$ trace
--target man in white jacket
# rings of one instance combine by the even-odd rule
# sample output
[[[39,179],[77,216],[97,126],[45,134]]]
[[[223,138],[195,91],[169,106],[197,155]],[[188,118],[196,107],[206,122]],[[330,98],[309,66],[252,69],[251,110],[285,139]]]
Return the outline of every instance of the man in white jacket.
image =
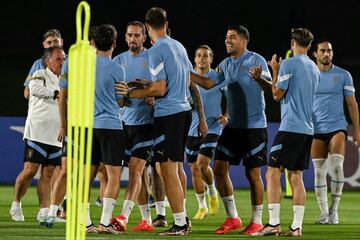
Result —
[[[43,58],[46,65],[46,69],[37,70],[33,75],[29,84],[30,94],[28,115],[26,121],[24,135],[25,145],[24,168],[17,178],[15,183],[14,200],[9,213],[14,221],[24,221],[24,218],[21,207],[21,199],[25,194],[30,184],[40,165],[43,165],[41,176],[38,183],[38,190],[40,210],[40,215],[45,217],[48,211],[51,186],[51,179],[55,166],[61,165],[61,149],[62,143],[58,141],[58,132],[60,125],[60,121],[57,98],[59,91],[59,77],[65,57],[65,53],[61,47],[57,46],[45,49]]]

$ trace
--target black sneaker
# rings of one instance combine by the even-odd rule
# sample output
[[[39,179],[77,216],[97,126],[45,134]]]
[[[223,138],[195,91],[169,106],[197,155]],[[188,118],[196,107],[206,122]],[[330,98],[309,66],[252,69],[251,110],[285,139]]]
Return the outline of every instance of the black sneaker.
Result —
[[[157,217],[152,221],[152,225],[155,227],[167,227],[168,225],[167,221],[165,216],[161,215],[157,215]]]
[[[189,230],[189,232],[191,232],[192,226],[192,224],[189,218],[186,216],[186,222],[188,226]]]
[[[183,226],[179,226],[174,224],[171,228],[163,232],[161,232],[157,235],[162,236],[188,236],[190,231],[190,230],[187,224],[186,224]]]
[[[96,200],[96,202],[95,202],[98,207],[101,207],[103,204],[101,199],[99,195],[98,198]]]

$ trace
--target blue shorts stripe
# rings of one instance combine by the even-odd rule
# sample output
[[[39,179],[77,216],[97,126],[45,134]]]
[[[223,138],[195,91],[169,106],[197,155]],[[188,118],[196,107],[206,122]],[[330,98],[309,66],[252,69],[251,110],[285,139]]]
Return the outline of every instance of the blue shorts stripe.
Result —
[[[245,154],[245,157],[249,157],[254,155],[261,151],[265,146],[265,142],[262,143],[258,146],[250,151],[250,152]]]
[[[155,146],[161,142],[165,140],[165,135],[162,135],[160,136],[153,141],[153,146]]]
[[[278,150],[282,149],[282,144],[277,144],[279,145],[272,146],[271,150],[270,151],[271,153]]]
[[[30,140],[27,140],[27,145],[28,145],[37,151],[46,158],[47,156],[47,152],[35,143]]]
[[[216,148],[220,151],[231,157],[234,157],[235,155],[235,154],[231,152],[231,151],[224,147],[219,144],[218,144]]]
[[[191,155],[198,155],[199,153],[199,151],[194,151],[187,148],[185,149],[186,153],[186,154]]]
[[[53,159],[61,156],[62,154],[62,150],[58,150],[60,151],[50,154],[49,155],[48,159]]]
[[[147,140],[149,141],[140,142],[134,145],[131,151],[133,151],[139,148],[145,147],[152,146],[154,142],[153,140]]]
[[[205,143],[200,146],[200,149],[205,148],[215,148],[217,146],[217,142],[208,142],[210,143]]]

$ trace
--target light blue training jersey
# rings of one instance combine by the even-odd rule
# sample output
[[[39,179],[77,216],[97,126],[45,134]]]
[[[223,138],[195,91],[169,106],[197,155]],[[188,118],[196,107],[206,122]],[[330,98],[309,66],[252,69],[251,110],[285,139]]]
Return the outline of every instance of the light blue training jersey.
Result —
[[[332,132],[338,130],[347,130],[347,126],[348,124],[345,117],[343,106],[344,96],[355,96],[355,89],[353,84],[353,80],[349,72],[339,67],[332,65],[329,71],[324,72],[320,70],[320,81],[316,93],[315,97],[313,114],[314,128],[314,133],[327,133]]]
[[[149,68],[148,59],[148,51],[149,50],[145,49],[136,56],[133,56],[129,50],[116,56],[113,60],[124,67],[126,75],[125,81],[128,82],[133,81],[136,79],[151,79]],[[123,122],[127,125],[136,125],[153,124],[153,107],[147,104],[144,99],[127,99],[126,105],[123,110],[121,118]]]
[[[251,67],[261,65],[262,69],[262,77],[271,82],[271,76],[265,59],[259,54],[246,50],[241,57],[237,58],[229,57],[223,60],[216,69],[219,73],[223,74],[225,82],[222,84],[227,85],[227,102],[229,118],[228,127],[240,129],[261,128],[267,127],[265,111],[265,105],[264,92],[258,83],[250,76],[249,71]]]
[[[62,67],[61,72],[59,84],[60,88],[67,89],[68,89],[68,59],[66,59]]]
[[[221,106],[221,102],[223,91],[222,85],[217,85],[209,90],[199,87],[202,100],[205,116],[208,127],[208,134],[214,134],[221,135],[223,129],[223,125],[218,122],[220,113],[222,115]],[[193,109],[192,116],[192,122],[189,131],[188,135],[191,136],[198,137],[198,132],[199,118],[196,109]],[[222,81],[222,76],[211,68],[208,73],[204,76],[210,78],[218,84]]]
[[[181,112],[190,110],[191,108],[188,98],[190,96],[189,89],[189,77],[192,66],[188,58],[186,50],[182,44],[168,36],[158,39],[152,47],[148,51],[149,64],[152,81],[166,80],[166,92],[164,96],[156,99],[154,117],[160,117],[175,114]]]
[[[38,59],[33,63],[33,64],[31,68],[25,81],[24,82],[23,86],[27,87],[29,83],[29,79],[33,76],[34,72],[41,69],[45,69],[45,68],[43,64],[42,58]]]
[[[313,112],[313,106],[315,97],[315,93],[320,79],[320,73],[318,68],[312,60],[307,55],[299,54],[291,58],[283,60],[280,66],[278,80],[275,86],[280,89],[287,90],[284,96],[281,100],[281,123],[278,131],[284,131],[312,135],[314,134],[314,129],[312,116]]]
[[[121,119],[120,118],[120,108],[118,104],[116,95],[114,87],[116,82],[125,80],[125,71],[123,67],[118,64],[114,62],[108,57],[101,56],[97,56],[96,61],[96,74],[95,97],[94,120],[94,129],[122,129]]]

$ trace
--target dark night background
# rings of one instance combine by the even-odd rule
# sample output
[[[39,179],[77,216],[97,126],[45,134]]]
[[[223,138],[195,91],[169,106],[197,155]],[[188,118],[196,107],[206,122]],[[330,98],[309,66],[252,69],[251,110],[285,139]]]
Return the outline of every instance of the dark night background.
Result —
[[[306,27],[310,29],[316,38],[327,38],[332,41],[335,55],[334,63],[350,71],[353,77],[356,90],[360,91],[360,50],[358,46],[360,42],[360,1],[354,1],[245,1],[207,0],[209,1],[184,0],[180,1],[122,0],[114,1],[98,0],[89,2],[91,9],[91,25],[96,25],[104,23],[112,23],[117,29],[119,34],[117,47],[114,54],[127,50],[124,38],[124,34],[126,23],[133,20],[143,21],[147,9],[153,6],[158,6],[163,8],[167,11],[173,38],[178,39],[187,49],[192,61],[194,49],[201,44],[208,44],[215,52],[213,68],[227,56],[224,45],[227,24],[240,24],[245,26],[250,30],[251,38],[248,48],[260,54],[269,60],[274,52],[283,56],[289,47],[290,28],[295,27]],[[75,42],[75,12],[79,1],[24,1],[13,0],[1,2],[0,21],[1,30],[0,41],[0,116],[26,116],[27,108],[27,102],[23,96],[23,83],[33,62],[42,55],[42,33],[50,28],[56,28],[61,31],[65,44],[65,51]],[[279,111],[279,105],[268,96],[266,96],[268,121],[278,121],[280,116]],[[148,40],[145,44],[148,48],[150,44]]]

